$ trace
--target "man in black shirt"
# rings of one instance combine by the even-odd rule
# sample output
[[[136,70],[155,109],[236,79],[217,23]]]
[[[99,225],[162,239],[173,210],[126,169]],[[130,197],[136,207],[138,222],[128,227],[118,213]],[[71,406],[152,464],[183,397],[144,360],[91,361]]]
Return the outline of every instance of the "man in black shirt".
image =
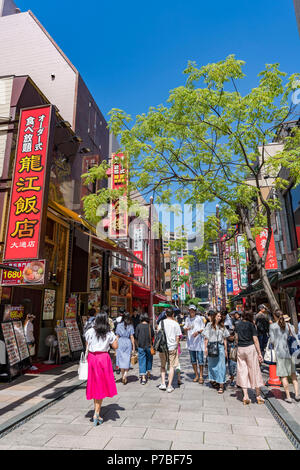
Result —
[[[137,326],[140,322],[140,316],[137,310],[134,310],[133,313],[132,318],[132,322],[134,329],[135,331]]]
[[[262,304],[258,306],[259,311],[256,316],[255,319],[255,323],[257,330],[258,338],[261,351],[262,355],[264,355],[264,352],[268,341],[269,335],[269,326],[271,322],[268,314],[268,310],[266,306]]]

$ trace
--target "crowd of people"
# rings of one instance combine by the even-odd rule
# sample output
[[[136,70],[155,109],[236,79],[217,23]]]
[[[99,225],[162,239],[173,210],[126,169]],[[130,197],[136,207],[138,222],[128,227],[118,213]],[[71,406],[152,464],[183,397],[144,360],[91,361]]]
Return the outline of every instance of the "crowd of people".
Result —
[[[208,384],[220,394],[225,393],[227,382],[229,387],[239,387],[243,393],[243,405],[251,404],[248,393],[249,388],[255,390],[257,404],[263,404],[264,400],[261,395],[261,389],[263,385],[262,368],[265,350],[269,344],[273,345],[276,355],[277,374],[281,379],[286,395],[286,402],[291,403],[288,378],[291,377],[297,403],[300,399],[295,363],[288,346],[288,337],[296,334],[294,326],[289,323],[290,318],[278,309],[272,315],[265,305],[260,305],[256,315],[249,310],[228,312],[211,310],[200,314],[194,305],[190,305],[186,317],[178,310],[167,308],[156,318],[155,331],[147,313],[139,314],[136,310],[133,315],[120,309],[119,316],[113,321],[108,314],[108,308],[104,307],[101,313],[97,315],[93,308],[89,313],[89,318],[85,327],[85,335],[88,363],[87,400],[93,399],[95,404],[94,425],[102,424],[103,420],[100,415],[103,398],[116,396],[117,392],[114,369],[121,374],[121,381],[125,386],[128,381],[128,372],[131,366],[133,356],[138,356],[140,384],[144,385],[151,379],[153,355],[158,353],[160,360],[161,382],[157,389],[170,393],[174,392],[173,382],[176,374],[178,386],[181,386],[180,341],[185,340],[194,374],[193,381],[203,385],[205,381],[204,368],[207,364],[208,376]],[[229,382],[225,379],[228,371]]]

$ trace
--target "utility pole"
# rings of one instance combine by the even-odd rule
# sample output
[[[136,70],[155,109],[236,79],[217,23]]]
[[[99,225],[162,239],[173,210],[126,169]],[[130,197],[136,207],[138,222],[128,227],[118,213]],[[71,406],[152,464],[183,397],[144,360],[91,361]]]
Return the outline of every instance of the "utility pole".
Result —
[[[221,288],[221,308],[222,310],[226,309],[226,294],[225,285],[224,272],[225,274],[224,265],[224,261],[223,246],[221,228],[221,224],[219,210],[219,205],[217,205],[216,208],[216,216],[218,220],[218,240],[219,262],[220,266]]]
[[[149,261],[149,265],[148,270],[149,268],[150,286],[149,311],[150,321],[152,317],[153,330],[154,328],[155,330],[155,317],[153,309],[154,286],[154,279],[153,270],[155,259],[154,261],[154,256],[153,235],[152,229],[153,219],[152,221],[153,215],[153,198],[151,195],[150,199],[149,218],[150,227],[149,228],[150,246]]]

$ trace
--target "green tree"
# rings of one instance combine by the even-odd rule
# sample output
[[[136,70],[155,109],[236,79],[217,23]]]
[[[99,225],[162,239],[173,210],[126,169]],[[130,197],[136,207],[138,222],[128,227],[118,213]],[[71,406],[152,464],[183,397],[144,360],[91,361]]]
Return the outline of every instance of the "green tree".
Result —
[[[170,203],[176,197],[177,201],[191,204],[218,201],[220,208],[220,217],[229,226],[227,238],[234,237],[236,224],[241,224],[246,235],[248,247],[261,278],[272,309],[279,308],[268,279],[265,264],[271,237],[271,213],[280,207],[278,197],[267,198],[264,190],[265,184],[264,175],[274,175],[274,188],[279,189],[287,186],[287,181],[276,176],[282,166],[287,168],[296,186],[300,181],[300,160],[298,156],[300,134],[298,128],[284,143],[284,150],[274,156],[267,156],[266,146],[277,138],[278,130],[294,111],[289,102],[289,97],[299,75],[295,74],[288,78],[279,68],[279,64],[267,64],[263,71],[259,73],[257,86],[243,95],[238,88],[238,82],[244,79],[243,67],[245,63],[231,55],[222,61],[199,67],[191,61],[184,72],[187,78],[186,83],[172,90],[165,104],[150,108],[148,113],[136,116],[135,121],[122,110],[116,109],[111,110],[110,129],[119,138],[121,150],[129,156],[129,167],[132,181],[135,187],[145,194],[154,193],[157,203]],[[218,239],[219,222],[215,216],[210,216],[205,223],[204,244],[196,250],[199,259],[204,260],[209,256],[209,241]],[[264,228],[268,229],[268,237],[262,259],[256,249],[255,236]]]

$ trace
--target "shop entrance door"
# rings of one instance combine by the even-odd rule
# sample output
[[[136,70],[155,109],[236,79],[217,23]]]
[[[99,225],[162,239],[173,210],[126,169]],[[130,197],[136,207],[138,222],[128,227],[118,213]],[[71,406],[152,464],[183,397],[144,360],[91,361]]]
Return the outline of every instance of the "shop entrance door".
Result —
[[[39,337],[40,337],[42,302],[42,297],[43,291],[38,289],[34,289],[19,287],[13,288],[12,301],[12,305],[24,305],[24,321],[27,314],[31,314],[35,315],[34,328],[34,335],[36,343],[36,348],[35,346],[36,354],[39,350]]]

